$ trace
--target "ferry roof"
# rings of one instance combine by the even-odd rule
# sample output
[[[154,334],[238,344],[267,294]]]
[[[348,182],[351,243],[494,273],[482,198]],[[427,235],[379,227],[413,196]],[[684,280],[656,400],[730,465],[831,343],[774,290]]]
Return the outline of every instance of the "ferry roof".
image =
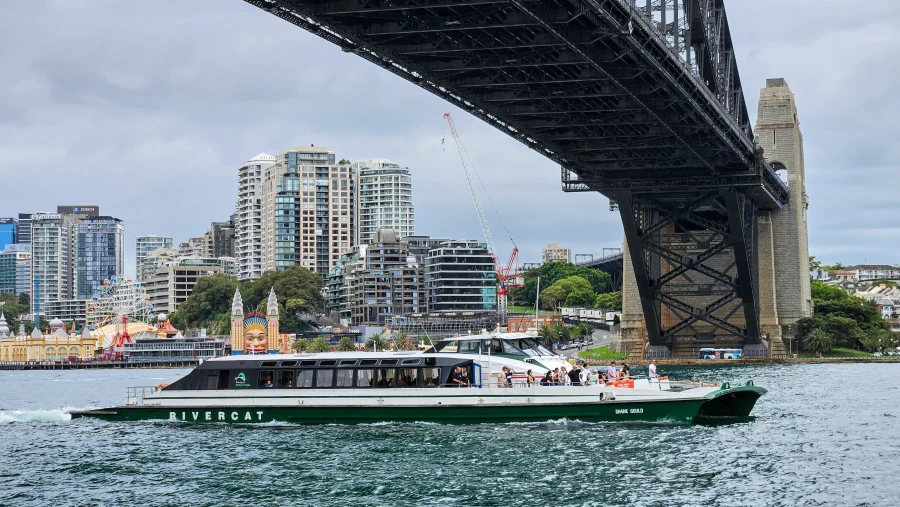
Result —
[[[520,332],[512,332],[508,333],[490,333],[443,338],[438,342],[449,341],[457,341],[461,340],[465,341],[474,340],[480,340],[496,338],[499,339],[508,339],[539,338],[539,335]]]
[[[438,354],[424,354],[420,351],[389,351],[381,352],[359,351],[349,351],[347,352],[300,353],[290,354],[246,354],[220,357],[207,360],[203,363],[212,362],[241,361],[255,360],[262,361],[292,360],[297,359],[337,359],[360,358],[375,359],[411,356],[436,355]],[[447,354],[439,354],[443,356]]]

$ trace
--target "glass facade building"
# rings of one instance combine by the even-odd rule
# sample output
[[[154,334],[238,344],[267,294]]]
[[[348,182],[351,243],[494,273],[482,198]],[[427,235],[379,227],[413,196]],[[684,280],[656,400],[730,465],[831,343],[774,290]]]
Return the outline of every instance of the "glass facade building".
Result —
[[[136,240],[136,264],[135,264],[140,279],[140,268],[142,260],[152,251],[161,248],[172,248],[173,244],[173,238],[166,236],[149,235],[145,236],[139,236]]]
[[[83,219],[75,227],[75,299],[89,299],[94,296],[98,288],[107,280],[123,275],[124,269],[124,227],[121,220],[113,217],[105,216],[96,216]]]
[[[476,241],[458,240],[460,241],[445,241],[430,250],[425,260],[425,281],[428,300],[428,312],[484,311],[497,309],[497,293],[495,268],[492,255],[488,250],[486,244]]]
[[[9,293],[19,294],[28,293],[31,283],[31,254],[30,245],[25,245],[14,244],[7,245],[0,252],[0,294]]]
[[[17,243],[17,231],[18,221],[14,218],[0,218],[0,252],[8,245]]]
[[[366,244],[372,241],[379,228],[394,229],[400,238],[415,235],[415,216],[412,198],[412,179],[409,169],[385,159],[363,159],[354,161],[351,166],[354,170],[357,177],[357,236],[359,244]]]

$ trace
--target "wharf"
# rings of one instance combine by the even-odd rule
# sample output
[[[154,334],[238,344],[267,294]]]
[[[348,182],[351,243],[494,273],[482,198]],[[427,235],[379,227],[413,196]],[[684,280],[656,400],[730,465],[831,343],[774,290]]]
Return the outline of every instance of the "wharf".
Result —
[[[138,362],[118,361],[95,361],[73,362],[32,361],[24,362],[0,362],[0,370],[67,370],[90,369],[129,369],[152,368],[188,368],[198,366],[198,360],[161,360],[159,361],[142,361]]]

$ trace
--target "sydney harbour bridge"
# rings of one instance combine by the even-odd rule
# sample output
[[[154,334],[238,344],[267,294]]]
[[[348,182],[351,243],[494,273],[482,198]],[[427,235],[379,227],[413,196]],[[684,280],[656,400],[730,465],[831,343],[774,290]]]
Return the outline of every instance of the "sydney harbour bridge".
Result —
[[[793,95],[782,78],[768,81],[762,91],[756,137],[750,121],[723,0],[244,0],[395,74],[476,116],[560,165],[563,190],[601,192],[621,214],[626,239],[623,332],[648,356],[668,354],[685,344],[728,344],[743,347],[746,355],[774,355],[794,321],[810,312],[802,147]],[[776,172],[787,173],[787,184]]]

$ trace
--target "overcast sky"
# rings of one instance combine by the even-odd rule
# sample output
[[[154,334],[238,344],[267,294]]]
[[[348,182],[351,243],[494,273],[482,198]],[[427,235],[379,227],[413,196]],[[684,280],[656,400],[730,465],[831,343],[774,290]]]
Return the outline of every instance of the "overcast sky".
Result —
[[[126,221],[126,271],[134,272],[134,237],[146,234],[171,235],[177,243],[202,234],[212,221],[225,220],[233,213],[239,164],[262,151],[275,154],[297,145],[327,146],[341,158],[385,157],[412,169],[418,235],[482,239],[480,227],[442,114],[450,110],[468,151],[526,261],[539,261],[541,246],[557,241],[579,253],[601,253],[603,248],[622,246],[620,219],[600,194],[563,194],[560,189],[558,166],[412,84],[240,0],[78,0],[0,0],[0,186],[0,217],[41,210],[54,210],[57,204],[99,204],[102,212]],[[744,90],[754,120],[759,89],[770,77],[784,77],[796,94],[805,147],[811,254],[826,262],[900,264],[899,147],[900,3],[896,0],[863,0],[849,9],[845,0],[726,0]],[[512,247],[489,204],[484,205],[502,258]]]

